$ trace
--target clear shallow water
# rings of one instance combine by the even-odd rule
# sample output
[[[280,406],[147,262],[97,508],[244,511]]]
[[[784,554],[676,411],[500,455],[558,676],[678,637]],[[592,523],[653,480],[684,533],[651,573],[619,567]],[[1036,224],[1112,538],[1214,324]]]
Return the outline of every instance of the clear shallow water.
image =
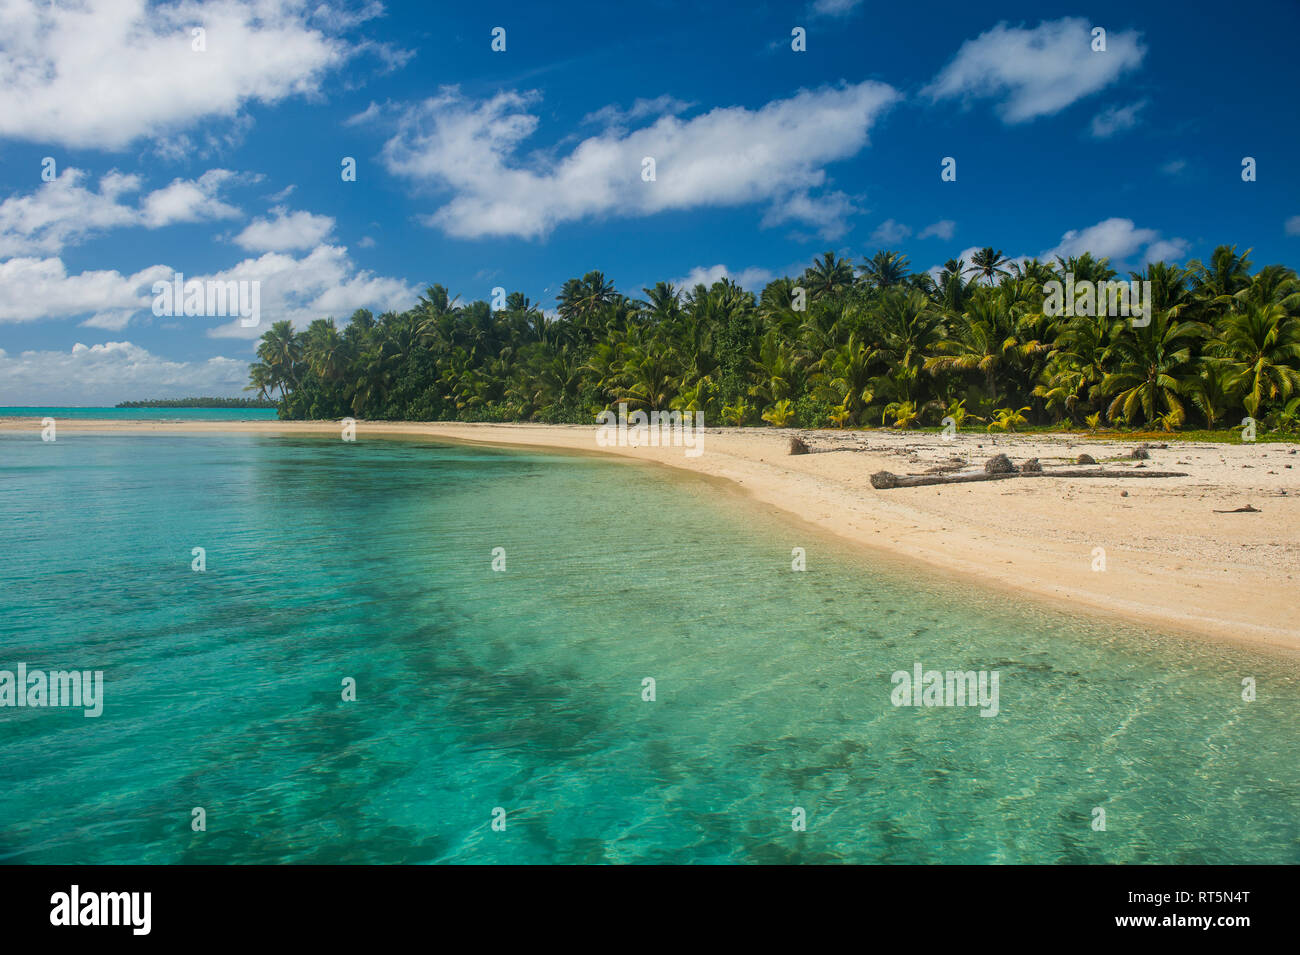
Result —
[[[105,407],[0,407],[0,417],[54,417],[57,421],[63,419],[156,420],[179,421],[207,420],[226,421],[278,420],[277,409],[251,408],[127,408]]]
[[[49,445],[28,434],[0,434],[0,667],[104,669],[105,714],[88,720],[77,710],[0,708],[0,861],[13,863],[236,862],[1300,862],[1300,681],[1294,661],[1129,631],[883,567],[720,489],[667,472],[607,460],[399,442],[229,436],[68,435]],[[929,669],[998,669],[1001,711],[892,707],[890,674],[920,661]],[[790,572],[791,547],[807,548],[808,572]],[[191,572],[191,547],[207,547],[207,573]],[[807,810],[808,832],[791,832],[791,807]],[[208,832],[191,832],[192,807],[207,809]],[[1256,677],[1260,699],[1241,701],[1242,677]],[[342,678],[357,679],[358,702],[341,702]],[[657,702],[641,702],[641,680],[657,679]],[[507,548],[507,572],[490,570],[495,546]],[[1091,831],[1091,811],[1106,808],[1107,832]],[[506,832],[490,828],[496,806],[508,810]]]

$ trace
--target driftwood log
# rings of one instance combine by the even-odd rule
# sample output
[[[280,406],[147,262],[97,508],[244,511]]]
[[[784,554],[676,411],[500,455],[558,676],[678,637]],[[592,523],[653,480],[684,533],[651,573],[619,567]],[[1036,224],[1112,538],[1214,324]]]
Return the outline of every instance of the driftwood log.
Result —
[[[983,471],[960,474],[942,474],[900,475],[885,471],[876,472],[869,477],[873,488],[882,489],[901,487],[916,487],[977,482],[1026,477],[1132,478],[1163,478],[1188,476],[1185,472],[1138,470],[1115,470],[1072,468],[1037,470],[987,473]]]
[[[1131,478],[1159,478],[1182,477],[1189,476],[1186,472],[1135,470],[1098,470],[1075,468],[1065,468],[1048,471],[1031,472],[1020,476],[1040,477]]]

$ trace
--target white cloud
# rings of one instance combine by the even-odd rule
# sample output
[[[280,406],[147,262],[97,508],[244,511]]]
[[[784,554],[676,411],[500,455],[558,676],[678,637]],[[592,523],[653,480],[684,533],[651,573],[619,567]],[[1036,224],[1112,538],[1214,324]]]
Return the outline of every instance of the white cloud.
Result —
[[[202,123],[209,134],[224,121],[245,122],[240,110],[250,103],[272,104],[290,96],[316,94],[326,73],[351,57],[355,49],[325,32],[352,24],[320,16],[317,5],[306,0],[187,0],[165,5],[138,0],[89,0],[76,4],[53,4],[29,0],[9,0],[0,7],[0,136],[72,147],[122,151],[138,138],[158,138],[165,146],[170,135]],[[197,26],[206,30],[204,52],[192,50],[191,30]]]
[[[840,229],[851,205],[843,194],[814,195],[828,183],[826,164],[855,155],[867,145],[869,128],[900,96],[892,87],[870,81],[855,85],[804,91],[754,110],[741,107],[718,108],[687,120],[665,114],[649,126],[629,132],[613,126],[576,144],[567,154],[520,156],[520,147],[539,127],[539,117],[529,110],[539,98],[535,93],[504,92],[484,101],[468,100],[453,86],[401,112],[396,133],[384,146],[381,157],[389,171],[451,194],[450,200],[424,221],[458,237],[514,236],[532,238],[544,236],[560,224],[603,216],[634,217],[707,206],[769,205],[766,225],[795,220],[813,223],[828,235]],[[643,156],[656,159],[656,182],[641,180]]]
[[[406,309],[414,305],[420,290],[401,280],[376,275],[368,270],[357,270],[343,246],[321,245],[302,258],[278,252],[268,252],[256,258],[247,259],[222,272],[193,278],[217,281],[259,281],[261,324],[251,328],[242,327],[238,318],[209,330],[211,338],[259,338],[275,320],[288,319],[301,329],[314,319],[330,317],[345,321],[358,307],[378,311]]]
[[[1180,239],[1162,239],[1157,229],[1137,228],[1131,219],[1113,217],[1081,230],[1071,230],[1065,233],[1057,245],[1041,254],[1041,258],[1049,259],[1057,256],[1067,258],[1089,252],[1096,258],[1110,258],[1113,264],[1132,260],[1144,248],[1148,249],[1143,261],[1180,255],[1185,251],[1187,243]],[[1152,254],[1152,249],[1161,254]]]
[[[313,214],[305,211],[289,212],[285,207],[277,206],[271,210],[274,219],[256,218],[234,239],[235,243],[245,249],[257,252],[280,252],[312,248],[320,244],[333,232],[335,221],[332,217]]]
[[[227,170],[211,170],[195,180],[178,180],[144,196],[134,205],[123,200],[142,188],[139,177],[112,171],[100,178],[97,189],[88,187],[86,172],[69,167],[56,179],[23,196],[12,196],[0,204],[0,256],[54,254],[95,234],[122,227],[157,228],[178,222],[190,222],[239,216],[239,210],[223,202],[218,195],[220,187],[235,175]]]
[[[680,114],[693,106],[693,103],[678,100],[670,95],[665,94],[652,99],[643,98],[637,99],[629,109],[625,111],[614,105],[608,105],[585,116],[581,122],[605,125],[624,125],[630,122],[646,118]]]
[[[378,120],[393,113],[395,109],[394,105],[388,100],[382,105],[372,100],[363,111],[348,117],[341,122],[344,127],[361,126]]]
[[[1300,235],[1300,214],[1287,219],[1284,226],[1286,234],[1290,236]]]
[[[1185,259],[1190,244],[1186,240],[1179,238],[1173,238],[1166,240],[1158,240],[1148,245],[1144,254],[1138,262],[1142,265],[1158,261],[1173,262]]]
[[[127,341],[91,345],[76,343],[70,351],[27,351],[13,356],[0,349],[0,405],[55,406],[68,405],[111,406],[123,400],[196,396],[239,396],[248,381],[249,360],[220,357],[190,362],[167,360]]]
[[[302,257],[272,251],[240,262],[228,269],[207,275],[181,271],[186,281],[258,281],[260,301],[260,325],[243,329],[238,319],[207,329],[211,337],[257,338],[276,320],[287,319],[302,327],[315,318],[331,317],[345,319],[358,308],[367,307],[379,311],[411,307],[417,298],[417,289],[404,281],[357,269],[342,246],[321,245]],[[70,275],[59,258],[14,258],[0,263],[0,323],[88,317],[83,326],[119,330],[143,317],[153,322],[154,282],[172,281],[177,269],[159,264],[128,276],[112,270],[90,271]],[[210,325],[219,319],[189,316],[178,321]]]
[[[933,236],[941,239],[945,241],[950,241],[953,237],[955,233],[955,222],[952,220],[941,220],[928,226],[920,232],[917,239],[925,239]]]
[[[157,228],[176,223],[239,217],[239,210],[221,201],[216,195],[222,185],[235,176],[233,172],[222,169],[214,169],[205,173],[197,180],[176,179],[169,185],[150,194],[143,199],[141,211],[143,224],[150,228]]]
[[[998,114],[1005,123],[1014,124],[1059,112],[1073,103],[1114,83],[1121,75],[1140,66],[1146,51],[1137,32],[1108,32],[1106,52],[1093,52],[1090,21],[1079,18],[1067,18],[1044,22],[1032,29],[999,24],[972,40],[966,41],[953,59],[921,92],[935,100],[954,98],[996,98]]]
[[[1148,101],[1144,99],[1122,107],[1110,107],[1094,116],[1090,125],[1090,133],[1093,138],[1105,139],[1136,126],[1139,112],[1147,105]]]
[[[1161,166],[1160,171],[1165,174],[1171,176],[1177,176],[1184,172],[1188,166],[1188,161],[1185,159],[1174,159]]]
[[[682,291],[692,291],[698,283],[710,288],[715,282],[728,278],[745,289],[758,292],[776,276],[768,270],[756,267],[747,268],[737,273],[732,272],[725,265],[719,264],[709,267],[699,266],[694,268],[684,277],[672,280],[671,284]]]
[[[902,241],[911,235],[911,228],[903,224],[897,222],[891,218],[880,224],[873,232],[869,240],[871,244],[878,246],[891,246]]]
[[[25,196],[11,196],[0,203],[0,257],[30,253],[57,253],[67,244],[74,242],[89,234],[133,223],[138,219],[136,211],[120,202],[120,197],[139,188],[139,177],[111,173],[101,178],[96,191],[85,186],[86,174],[76,169],[66,169],[62,175]]]
[[[17,322],[64,318],[93,313],[102,317],[125,311],[129,313],[148,307],[152,299],[148,292],[154,281],[170,278],[171,271],[159,265],[127,277],[114,270],[97,270],[68,275],[61,259],[21,257],[0,262],[0,322]]]
[[[862,0],[814,0],[811,8],[812,14],[824,16],[845,16],[856,10],[861,4]]]
[[[110,309],[97,312],[83,322],[79,323],[81,327],[95,328],[113,331],[119,331],[127,326],[138,310],[133,308],[124,308],[120,309]]]
[[[840,190],[820,195],[797,194],[774,202],[765,213],[761,221],[763,228],[788,223],[803,223],[813,226],[820,237],[826,239],[837,239],[848,231],[848,218],[858,210],[851,198]]]
[[[1056,245],[1032,257],[1053,265],[1057,256],[1066,259],[1090,252],[1095,259],[1109,258],[1112,267],[1121,272],[1128,268],[1141,267],[1152,261],[1176,261],[1185,257],[1189,244],[1184,238],[1163,238],[1157,229],[1138,228],[1132,220],[1113,217],[1083,229],[1066,231]],[[971,267],[973,255],[981,248],[972,246],[952,257],[965,260],[966,267]],[[1009,261],[1024,265],[1032,256],[1023,254],[1007,257]],[[934,265],[928,271],[937,280],[942,265]]]

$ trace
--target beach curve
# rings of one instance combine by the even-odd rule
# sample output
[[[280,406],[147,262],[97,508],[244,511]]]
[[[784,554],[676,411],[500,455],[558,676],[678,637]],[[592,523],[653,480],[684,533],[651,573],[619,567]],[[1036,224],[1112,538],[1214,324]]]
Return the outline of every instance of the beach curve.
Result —
[[[794,431],[774,429],[705,429],[702,455],[688,457],[682,447],[601,447],[593,427],[570,425],[360,421],[356,438],[406,436],[488,445],[603,454],[667,466],[728,481],[754,499],[879,554],[1069,608],[1113,616],[1167,632],[1300,655],[1300,621],[1293,604],[1300,551],[1300,456],[1287,444],[1236,445],[1178,442],[1151,451],[1151,467],[1186,472],[1186,477],[1124,482],[1054,477],[877,491],[868,480],[874,471],[921,472],[957,456],[975,464],[1002,451],[1018,462],[1031,458],[1066,460],[1086,451],[1099,459],[1127,454],[1133,444],[1070,434],[999,435],[959,434],[950,442],[933,433],[874,431]],[[158,433],[339,434],[338,422],[230,421],[131,421],[84,419],[59,422],[60,435],[79,432]],[[38,419],[0,418],[0,431],[40,431]],[[811,444],[814,454],[789,455],[790,436],[797,433]],[[1221,513],[1250,503],[1260,513]],[[1105,571],[1095,570],[1097,548],[1104,550]]]

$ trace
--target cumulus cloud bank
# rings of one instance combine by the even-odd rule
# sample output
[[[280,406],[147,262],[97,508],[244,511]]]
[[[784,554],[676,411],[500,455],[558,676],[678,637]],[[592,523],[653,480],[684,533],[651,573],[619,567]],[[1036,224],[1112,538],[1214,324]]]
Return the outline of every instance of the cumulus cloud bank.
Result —
[[[1132,261],[1136,257],[1141,260],[1135,264],[1143,265],[1148,261],[1180,259],[1187,252],[1188,242],[1180,238],[1164,239],[1158,230],[1147,228],[1138,228],[1131,219],[1113,217],[1081,230],[1068,230],[1057,245],[1041,254],[1042,258],[1062,257],[1067,258],[1089,252],[1096,258],[1109,257],[1113,263]],[[1138,256],[1139,250],[1145,250],[1143,255]]]
[[[248,360],[217,356],[204,361],[182,362],[167,360],[129,341],[91,345],[75,344],[70,351],[26,351],[12,356],[0,348],[0,405],[49,406],[72,405],[110,406],[124,400],[144,398],[177,398],[195,395],[238,396],[248,379]]]
[[[228,322],[216,317],[193,317],[174,320],[209,326],[207,334],[213,337],[258,338],[273,321],[287,319],[300,327],[317,318],[333,317],[343,320],[360,307],[380,311],[410,307],[416,301],[417,289],[404,281],[357,269],[343,246],[324,244],[301,256],[272,251],[240,262],[225,270],[208,274],[183,272],[186,282],[259,282],[261,324],[246,329],[235,318]],[[176,268],[159,264],[128,275],[110,269],[69,274],[60,258],[19,257],[0,262],[0,323],[89,316],[82,325],[117,331],[140,317],[153,322],[153,283],[172,281]]]
[[[1105,52],[1092,51],[1092,23],[1078,17],[1040,23],[1036,28],[1014,27],[1001,23],[964,44],[950,63],[921,92],[934,100],[987,98],[995,100],[997,113],[1007,124],[1016,124],[1055,113],[1117,81],[1122,75],[1141,66],[1146,51],[1137,32],[1108,32]]]
[[[121,152],[137,139],[167,137],[210,118],[236,118],[247,103],[273,104],[287,97],[317,93],[327,72],[343,63],[356,51],[331,32],[355,25],[356,17],[340,19],[307,0],[188,0],[164,5],[138,0],[88,0],[75,4],[54,4],[32,0],[10,0],[0,5],[0,137]],[[204,29],[203,50],[195,50],[194,28]],[[371,4],[367,16],[382,9]]]
[[[333,232],[335,221],[332,217],[301,211],[291,212],[282,205],[271,209],[272,218],[256,218],[233,240],[236,244],[250,251],[272,251],[279,252],[312,248],[322,242]]]
[[[523,143],[539,128],[536,93],[503,92],[485,100],[470,100],[453,86],[399,112],[396,133],[383,145],[382,161],[390,171],[451,197],[424,221],[456,237],[542,237],[561,224],[601,216],[636,217],[709,206],[766,205],[765,225],[806,222],[828,236],[844,231],[843,220],[854,208],[843,192],[825,191],[828,164],[854,155],[867,145],[870,127],[900,96],[891,86],[869,80],[860,84],[803,91],[753,110],[740,107],[717,108],[689,119],[664,114],[648,126],[630,131],[617,124],[587,138],[563,154],[522,154]],[[655,181],[643,181],[643,159],[655,159]]]
[[[1067,259],[1089,253],[1096,259],[1109,258],[1113,267],[1121,271],[1126,268],[1140,268],[1153,261],[1180,261],[1186,256],[1189,246],[1187,240],[1180,238],[1165,238],[1157,229],[1137,227],[1132,219],[1112,217],[1083,229],[1076,229],[1065,232],[1057,244],[1033,256],[1022,254],[1007,257],[1008,261],[1022,265],[1033,257],[1052,264],[1057,257]],[[970,267],[973,256],[981,247],[971,246],[951,257],[964,260],[966,266]],[[942,270],[942,265],[934,265],[928,271],[935,279]]]
[[[164,187],[145,194],[135,204],[124,200],[141,190],[141,178],[113,171],[101,177],[96,187],[89,186],[86,172],[68,167],[61,175],[25,195],[14,195],[0,202],[0,257],[36,254],[56,254],[90,236],[116,228],[129,227],[160,228],[177,223],[219,220],[237,217],[241,212],[220,198],[220,189],[236,175],[227,169],[211,169],[194,180],[178,179]]]
[[[367,270],[357,270],[343,246],[321,245],[302,257],[276,252],[268,252],[256,258],[247,259],[224,271],[200,278],[222,282],[246,280],[260,282],[262,322],[259,326],[244,329],[237,318],[209,330],[209,336],[220,338],[259,338],[273,321],[289,320],[300,328],[317,318],[333,317],[343,321],[359,308],[369,308],[376,311],[397,310],[413,307],[418,297],[418,289],[400,280],[377,275]]]
[[[757,267],[750,267],[734,273],[721,263],[710,267],[698,266],[693,269],[685,276],[671,282],[679,291],[690,292],[699,284],[709,287],[723,279],[729,279],[745,289],[758,292],[776,276],[771,271]]]

